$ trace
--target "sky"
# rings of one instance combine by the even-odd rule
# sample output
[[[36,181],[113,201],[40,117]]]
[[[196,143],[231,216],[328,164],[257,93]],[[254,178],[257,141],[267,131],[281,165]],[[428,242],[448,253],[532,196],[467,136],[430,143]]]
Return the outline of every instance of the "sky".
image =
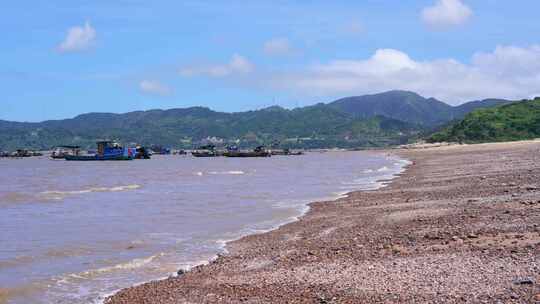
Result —
[[[258,109],[274,105],[290,108],[331,101],[346,96],[370,94],[396,89],[414,91],[426,97],[434,97],[453,105],[485,98],[522,99],[540,95],[540,0],[505,1],[495,0],[353,0],[245,1],[229,0],[165,1],[111,0],[66,1],[17,0],[3,2],[0,12],[0,119],[18,121],[37,121],[68,118],[87,112],[125,112],[139,110],[205,106],[215,110],[231,112]]]

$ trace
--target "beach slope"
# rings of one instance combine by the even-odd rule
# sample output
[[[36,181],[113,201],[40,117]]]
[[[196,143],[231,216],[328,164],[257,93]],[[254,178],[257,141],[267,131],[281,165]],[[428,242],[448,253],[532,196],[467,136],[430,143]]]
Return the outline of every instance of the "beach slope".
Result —
[[[456,146],[412,150],[394,150],[397,154],[414,162],[406,172],[386,187],[378,190],[354,192],[347,197],[333,202],[319,202],[311,204],[311,210],[298,221],[267,233],[245,237],[228,245],[229,252],[207,265],[197,267],[180,276],[125,289],[106,300],[106,304],[168,303],[540,303],[540,141]]]

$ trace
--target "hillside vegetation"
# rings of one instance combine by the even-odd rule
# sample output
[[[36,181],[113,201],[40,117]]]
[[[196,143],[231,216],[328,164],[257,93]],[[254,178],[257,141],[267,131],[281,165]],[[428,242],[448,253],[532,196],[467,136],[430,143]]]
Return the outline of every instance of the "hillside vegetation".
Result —
[[[380,116],[360,119],[321,104],[292,110],[275,107],[254,111],[238,113],[222,113],[199,107],[183,109],[145,111],[122,114],[90,113],[72,119],[57,121],[48,121],[40,123],[16,123],[0,122],[0,150],[11,150],[19,148],[48,149],[56,145],[79,145],[92,148],[97,140],[110,139],[126,143],[137,143],[145,145],[159,144],[173,147],[192,148],[210,141],[225,144],[234,144],[242,146],[270,145],[279,142],[283,147],[301,148],[383,146],[404,143],[419,132],[420,126]]]
[[[83,114],[71,119],[48,121],[37,123],[27,123],[0,121],[0,150],[12,150],[21,148],[38,149],[48,149],[57,145],[78,145],[89,148],[94,146],[96,141],[106,139],[115,140],[125,143],[136,143],[146,145],[158,144],[177,148],[192,148],[210,141],[219,144],[233,144],[245,147],[252,147],[258,145],[271,145],[279,142],[281,146],[295,148],[358,147],[376,147],[406,143],[437,126],[462,117],[469,111],[506,102],[502,100],[489,100],[469,102],[456,108],[432,98],[425,98],[413,92],[401,91],[391,91],[378,94],[344,98],[328,104],[319,104],[290,110],[275,106],[260,110],[234,113],[217,112],[203,107],[195,107],[180,109],[137,111],[122,114],[104,113],[93,113]]]
[[[510,141],[531,139],[540,137],[540,98],[517,102],[484,109],[478,109],[466,115],[464,119],[441,131],[430,136],[429,141],[434,142],[467,142],[474,143],[479,142]]]
[[[369,95],[348,97],[337,100],[329,104],[330,107],[350,114],[360,118],[365,118],[379,115],[403,121],[420,125],[429,128],[443,124],[453,120],[461,119],[468,113],[473,110],[507,103],[508,101],[500,99],[490,99],[468,102],[454,107],[447,104],[434,98],[425,98],[413,92],[396,90],[383,93]]]

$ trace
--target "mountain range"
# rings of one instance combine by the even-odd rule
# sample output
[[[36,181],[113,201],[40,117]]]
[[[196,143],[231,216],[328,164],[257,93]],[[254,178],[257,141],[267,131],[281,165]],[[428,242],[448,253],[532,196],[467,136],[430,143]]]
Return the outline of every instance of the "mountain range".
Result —
[[[425,126],[435,126],[447,123],[450,121],[463,118],[466,114],[476,109],[481,108],[490,107],[508,102],[507,100],[499,99],[489,99],[467,102],[458,106],[451,106],[434,98],[425,98],[413,92],[396,90],[378,94],[348,97],[337,100],[329,104],[330,107],[353,115],[360,118],[366,118],[378,115]]]
[[[472,110],[503,104],[509,101],[497,99],[491,99],[470,102],[454,107],[433,98],[425,98],[415,93],[406,91],[390,91],[384,93],[343,98],[330,103],[291,109],[274,106],[260,110],[232,113],[218,112],[202,107],[194,107],[178,109],[138,111],[121,114],[105,113],[93,113],[83,114],[71,119],[45,121],[37,123],[0,121],[0,150],[11,150],[19,148],[48,149],[56,145],[79,145],[92,148],[96,140],[109,139],[127,143],[137,143],[145,145],[158,144],[175,147],[189,148],[208,142],[228,144],[232,143],[242,146],[278,143],[282,146],[291,147],[357,147],[380,146],[404,143],[420,134],[424,131],[463,117]]]

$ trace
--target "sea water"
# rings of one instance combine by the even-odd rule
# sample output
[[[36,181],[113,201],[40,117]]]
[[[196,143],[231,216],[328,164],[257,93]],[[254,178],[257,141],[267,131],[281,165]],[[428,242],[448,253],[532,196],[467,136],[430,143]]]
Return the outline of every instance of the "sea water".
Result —
[[[156,156],[152,159],[117,162],[68,162],[44,157],[23,159],[0,159],[0,303],[100,303],[104,296],[122,288],[171,275],[179,269],[186,269],[210,260],[224,250],[225,242],[249,234],[267,231],[294,220],[307,211],[308,202],[335,199],[350,191],[375,189],[383,185],[379,180],[389,179],[402,170],[406,161],[378,152],[313,152],[300,156],[276,156],[269,158],[195,158],[188,156]]]

